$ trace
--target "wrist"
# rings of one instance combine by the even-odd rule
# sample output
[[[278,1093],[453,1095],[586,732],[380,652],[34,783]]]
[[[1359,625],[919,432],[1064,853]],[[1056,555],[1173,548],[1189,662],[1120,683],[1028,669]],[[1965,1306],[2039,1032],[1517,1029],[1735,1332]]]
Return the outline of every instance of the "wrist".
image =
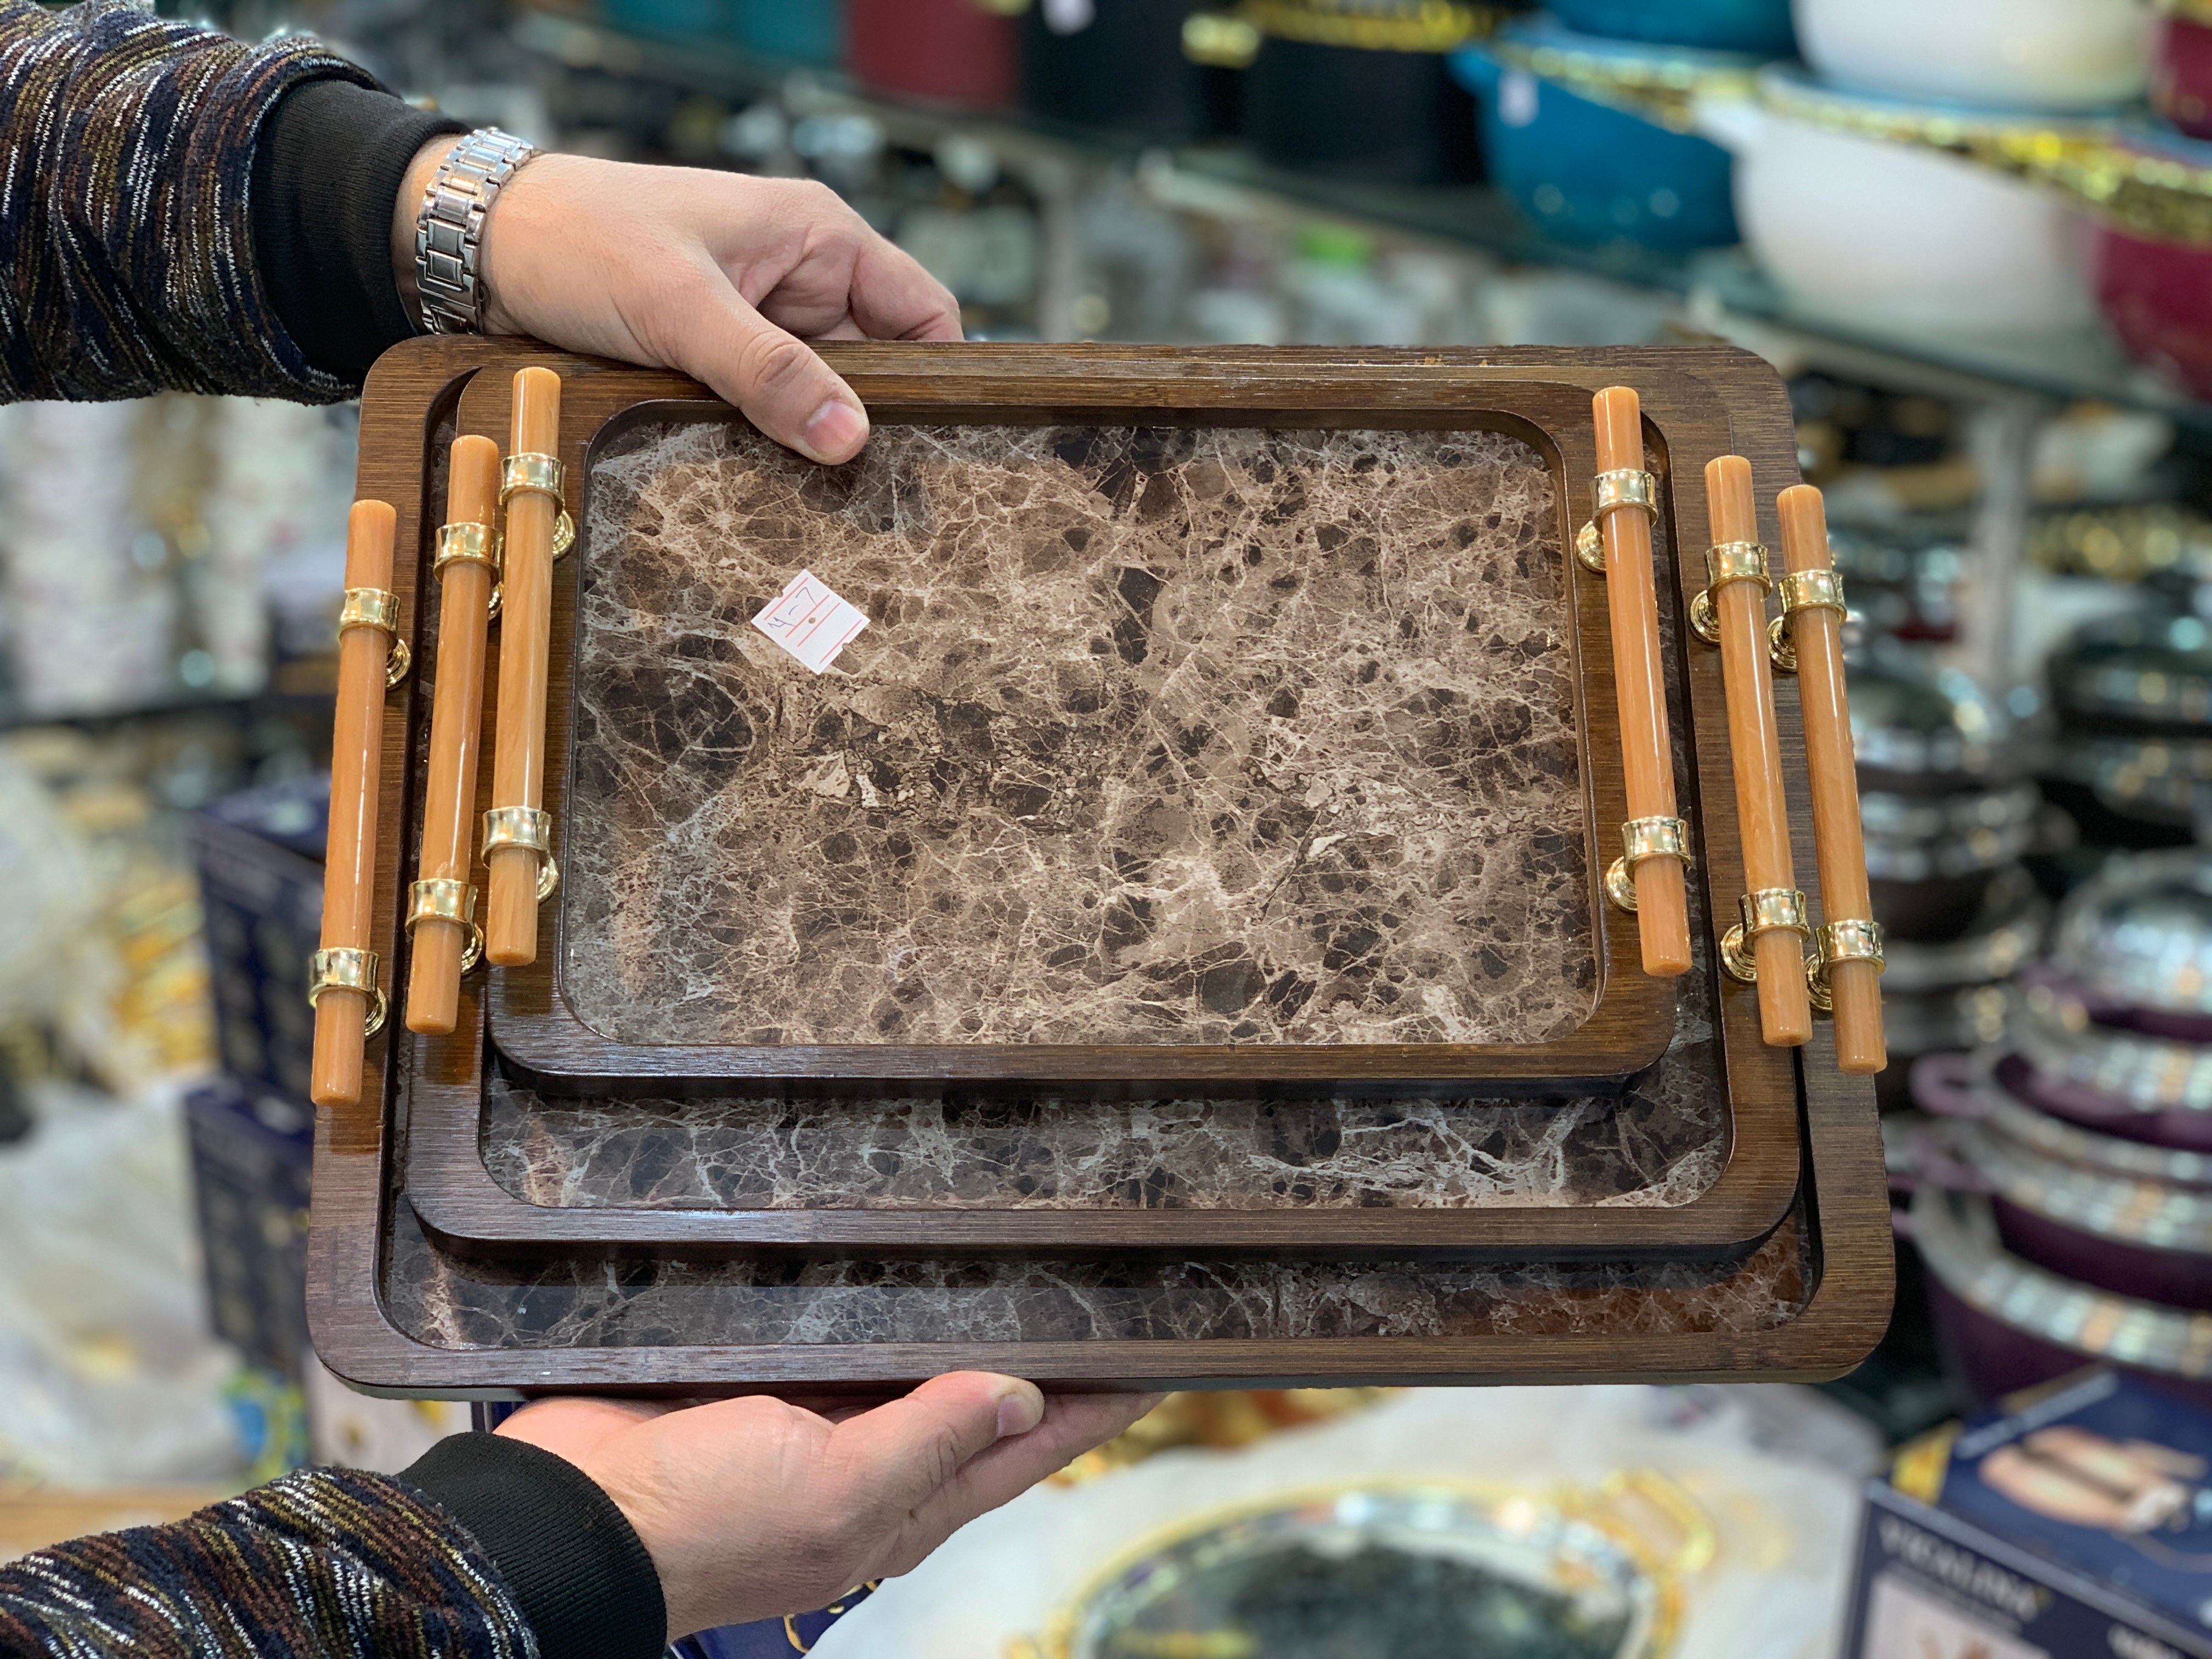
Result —
[[[392,226],[392,259],[396,288],[408,318],[419,327],[420,295],[416,276],[416,234],[418,216],[428,191],[441,164],[460,141],[463,135],[441,134],[420,147],[409,164],[393,205]]]

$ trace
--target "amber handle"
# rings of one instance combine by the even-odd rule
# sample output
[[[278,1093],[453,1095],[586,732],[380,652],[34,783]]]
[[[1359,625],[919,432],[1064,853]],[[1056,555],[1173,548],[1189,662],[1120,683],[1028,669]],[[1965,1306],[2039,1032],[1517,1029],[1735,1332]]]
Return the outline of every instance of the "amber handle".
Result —
[[[1764,1038],[1771,1046],[1800,1046],[1810,1037],[1812,1009],[1804,971],[1802,898],[1796,888],[1765,606],[1767,587],[1750,463],[1740,456],[1723,456],[1708,464],[1706,479],[1713,549],[1708,553],[1709,599],[1720,650],[1747,887],[1740,950],[1723,946],[1732,969],[1741,961],[1755,969]]]
[[[396,638],[396,605],[391,595],[396,524],[395,509],[380,501],[360,501],[349,514],[344,579],[347,592],[337,642],[337,686],[320,946],[313,972],[314,1036],[309,1093],[317,1105],[349,1105],[360,1100],[366,1038],[383,1021],[384,1004],[376,957],[369,952],[385,702],[392,666],[404,662],[404,647]]]
[[[536,813],[542,806],[555,531],[561,514],[557,468],[551,494],[536,488],[507,489],[507,599],[502,628],[492,805],[495,811]],[[526,965],[536,959],[542,880],[550,869],[550,854],[523,845],[503,845],[487,851],[489,897],[485,933],[488,960],[503,966]],[[557,456],[561,393],[560,376],[547,368],[530,367],[514,376],[510,468],[518,456]]]
[[[1818,872],[1825,921],[1815,955],[1814,985],[1826,993],[1833,1015],[1838,1068],[1848,1074],[1874,1074],[1885,1069],[1887,1060],[1880,996],[1881,936],[1872,918],[1850,728],[1841,635],[1843,596],[1833,571],[1821,492],[1802,484],[1783,491],[1778,501],[1785,566],[1784,630],[1798,675],[1810,781]]]
[[[446,524],[440,559],[440,628],[428,768],[424,783],[422,836],[409,927],[411,942],[406,1024],[417,1033],[446,1034],[455,1029],[460,981],[475,940],[469,882],[488,631],[495,576],[481,544],[475,556],[447,556],[447,547],[466,552],[471,526],[484,527],[473,540],[489,544],[495,524],[500,457],[496,444],[486,437],[464,435],[451,447]],[[425,890],[446,884],[438,896]]]
[[[1628,817],[1632,823],[1674,820],[1676,805],[1654,570],[1651,516],[1631,506],[1600,512],[1598,528],[1605,568]],[[1652,856],[1636,859],[1626,872],[1632,884],[1644,969],[1654,976],[1675,977],[1689,971],[1691,962],[1685,869],[1678,857]],[[1599,392],[1594,401],[1597,462],[1601,473],[1638,472],[1644,467],[1644,445],[1638,395],[1631,388],[1615,387]]]

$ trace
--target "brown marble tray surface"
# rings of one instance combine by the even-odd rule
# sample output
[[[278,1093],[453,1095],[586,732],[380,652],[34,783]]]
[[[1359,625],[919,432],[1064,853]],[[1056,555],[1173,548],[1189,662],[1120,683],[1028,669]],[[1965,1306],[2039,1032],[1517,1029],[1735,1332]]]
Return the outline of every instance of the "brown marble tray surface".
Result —
[[[859,461],[826,472],[736,422],[690,420],[635,423],[595,447],[586,496],[559,985],[579,1019],[616,1042],[652,1045],[1540,1043],[1589,1018],[1597,987],[1566,577],[1550,471],[1527,443],[1496,432],[975,425],[880,426]],[[815,676],[750,624],[752,617],[805,568],[871,617],[828,673]]]
[[[1289,1247],[1267,1256],[1095,1250],[979,1258],[950,1243],[863,1266],[866,1253],[760,1253],[574,1244],[481,1254],[424,1233],[404,1190],[410,1116],[432,1092],[465,1094],[482,1114],[485,1024],[473,984],[456,1037],[380,1036],[371,1045],[364,1103],[320,1115],[309,1254],[309,1315],[319,1351],[339,1375],[372,1391],[486,1396],[576,1390],[678,1395],[788,1389],[866,1393],[958,1366],[997,1367],[1060,1386],[1824,1376],[1848,1368],[1880,1334],[1888,1300],[1887,1212],[1869,1091],[1836,1077],[1825,1030],[1802,1057],[1804,1181],[1784,1226],[1745,1262],[1653,1261],[1524,1250],[1515,1262],[1437,1261],[1378,1250],[1361,1260]],[[399,509],[401,548],[421,550],[394,577],[404,614],[413,615],[429,537],[420,501],[470,373],[547,359],[530,343],[469,339],[415,342],[380,364],[364,404],[362,490]],[[1767,377],[1739,354],[1715,349],[1671,353],[1488,352],[1481,362],[1585,388],[1624,378],[1650,387],[1696,381],[1725,403],[1730,376]],[[390,812],[404,816],[422,698],[404,682],[387,730],[383,786]],[[839,349],[840,363],[879,410],[902,382],[872,368],[871,349]],[[379,892],[404,890],[406,872],[388,825],[380,842]],[[1720,1021],[1735,1074],[1749,1000],[1729,995]],[[1725,758],[1699,754],[1693,787],[1726,793]],[[1704,824],[1716,860],[1734,857],[1731,820],[1717,811]],[[1676,1211],[1630,1204],[1577,1213],[1667,1218]],[[401,960],[395,912],[378,921],[376,945]],[[596,364],[554,357],[572,386],[603,371]],[[1384,1232],[1436,1212],[1383,1207]],[[661,398],[696,398],[696,390],[659,376]],[[1770,1060],[1752,1050],[1745,1076],[1764,1077]],[[1328,373],[1370,373],[1359,353]]]

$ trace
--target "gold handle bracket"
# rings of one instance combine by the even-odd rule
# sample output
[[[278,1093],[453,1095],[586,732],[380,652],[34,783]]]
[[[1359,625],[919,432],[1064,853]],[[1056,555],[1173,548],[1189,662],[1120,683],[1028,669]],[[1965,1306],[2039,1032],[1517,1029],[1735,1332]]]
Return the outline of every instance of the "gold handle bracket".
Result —
[[[550,557],[556,562],[570,551],[575,542],[575,526],[563,502],[564,471],[562,463],[554,456],[540,453],[520,453],[509,455],[504,462],[499,501],[503,507],[518,494],[536,493],[550,496],[557,512],[552,535]]]
[[[1832,611],[1840,623],[1849,617],[1841,574],[1832,569],[1808,569],[1784,574],[1774,586],[1782,603],[1782,612],[1769,623],[1770,655],[1777,671],[1794,674],[1799,670],[1795,640],[1795,621],[1801,613],[1814,611]]]
[[[1694,631],[1706,643],[1718,647],[1722,641],[1717,615],[1717,594],[1729,584],[1740,581],[1754,583],[1765,593],[1773,586],[1768,570],[1768,550],[1763,544],[1749,541],[1731,541],[1714,544],[1707,549],[1708,586],[1693,599],[1689,617]]]
[[[1601,576],[1607,574],[1601,525],[1607,514],[1621,507],[1640,509],[1656,522],[1658,514],[1657,484],[1654,474],[1643,469],[1622,468],[1599,472],[1593,482],[1593,514],[1577,534],[1575,545],[1577,557],[1582,565]]]
[[[460,969],[465,974],[471,970],[482,957],[483,934],[474,919],[479,891],[474,885],[453,878],[431,878],[415,881],[410,889],[410,905],[405,925],[410,934],[420,921],[433,920],[449,922],[466,927],[470,937],[461,958]]]
[[[1626,821],[1621,827],[1624,853],[1607,867],[1604,880],[1605,890],[1610,900],[1623,910],[1633,913],[1638,908],[1633,873],[1636,866],[1645,859],[1657,857],[1676,859],[1687,869],[1693,862],[1688,846],[1688,826],[1686,820],[1674,817],[1656,817]]]
[[[1743,983],[1756,984],[1759,975],[1750,948],[1758,937],[1766,933],[1780,931],[1794,933],[1802,940],[1811,937],[1805,894],[1797,889],[1765,889],[1741,896],[1738,903],[1743,921],[1729,928],[1722,939],[1723,963],[1730,975]]]
[[[387,1010],[386,998],[379,982],[380,957],[373,951],[344,947],[331,947],[313,951],[309,959],[310,976],[307,996],[310,1007],[315,1007],[325,993],[335,989],[356,991],[369,997],[371,1006],[362,1030],[362,1038],[374,1036],[385,1024]]]
[[[1845,920],[1825,924],[1814,935],[1814,953],[1807,962],[1808,993],[1814,1006],[1824,1013],[1832,1012],[1833,1002],[1831,988],[1831,969],[1850,961],[1871,963],[1878,976],[1886,968],[1885,939],[1881,926],[1871,921]]]
[[[374,587],[349,587],[344,590],[335,633],[340,641],[349,629],[368,628],[386,634],[388,650],[384,681],[387,689],[395,688],[410,670],[412,658],[409,646],[398,635],[399,603],[397,595],[388,590]]]
[[[541,903],[557,890],[560,872],[551,848],[551,814],[541,809],[510,806],[489,809],[483,815],[483,853],[488,861],[495,850],[511,846],[535,852],[541,861],[536,891]]]

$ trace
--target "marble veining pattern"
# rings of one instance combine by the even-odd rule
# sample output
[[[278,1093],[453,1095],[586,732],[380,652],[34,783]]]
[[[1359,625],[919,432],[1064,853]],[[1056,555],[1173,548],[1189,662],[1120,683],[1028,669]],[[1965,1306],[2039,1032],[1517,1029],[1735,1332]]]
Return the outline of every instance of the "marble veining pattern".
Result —
[[[558,1207],[673,1209],[926,1208],[1048,1210],[1518,1207],[1679,1204],[1703,1194],[1717,1177],[1726,1139],[1710,1042],[1687,1046],[1623,1097],[1562,1100],[1022,1100],[957,1094],[915,1099],[715,1097],[676,1101],[544,1097],[495,1074],[487,1083],[480,1146],[493,1179],[523,1201]]]
[[[886,427],[850,466],[816,469],[738,426],[690,422],[635,428],[594,463],[587,504],[575,765],[564,831],[564,992],[587,1024],[633,1043],[1303,1043],[1542,1041],[1587,1018],[1595,986],[1565,576],[1547,472],[1533,450],[1495,433]],[[814,677],[750,625],[751,617],[801,568],[811,568],[872,618],[829,673]]]
[[[861,1261],[623,1260],[576,1256],[483,1261],[438,1251],[401,1200],[393,1207],[385,1305],[396,1325],[417,1340],[444,1348],[532,1349],[880,1342],[1008,1342],[1578,1334],[1750,1334],[1785,1325],[1803,1309],[1812,1284],[1802,1215],[1786,1221],[1753,1255],[1732,1267],[1685,1263],[1468,1266],[1429,1261],[1151,1258],[1086,1261],[963,1260]]]

